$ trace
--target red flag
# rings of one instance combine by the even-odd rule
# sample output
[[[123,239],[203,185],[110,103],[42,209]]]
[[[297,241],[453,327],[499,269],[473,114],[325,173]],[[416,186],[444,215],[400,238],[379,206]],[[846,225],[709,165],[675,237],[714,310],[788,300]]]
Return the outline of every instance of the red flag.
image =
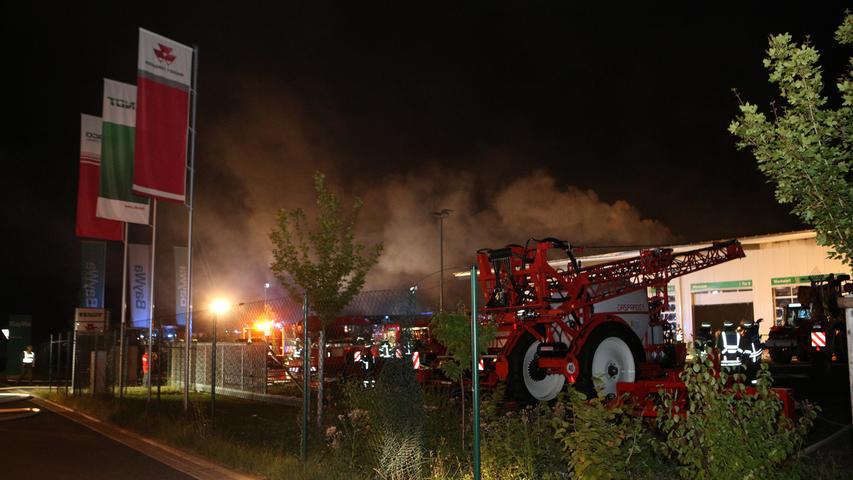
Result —
[[[176,202],[183,202],[185,198],[186,168],[189,110],[189,93],[191,86],[192,62],[192,49],[154,33],[140,28],[139,37],[137,108],[133,187],[135,194]]]
[[[122,222],[100,218],[96,216],[96,210],[99,187],[101,139],[101,118],[88,115],[81,114],[81,144],[76,225],[76,235],[80,237],[108,240],[116,240],[121,241],[123,237],[123,227]]]

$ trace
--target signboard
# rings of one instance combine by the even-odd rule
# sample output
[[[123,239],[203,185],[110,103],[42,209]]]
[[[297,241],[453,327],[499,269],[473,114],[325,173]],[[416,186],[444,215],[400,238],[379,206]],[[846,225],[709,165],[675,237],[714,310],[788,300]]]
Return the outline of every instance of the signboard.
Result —
[[[667,286],[667,292],[670,296],[671,295],[675,293],[675,285],[671,284]],[[647,291],[649,295],[652,295],[656,293],[656,289],[653,287],[648,287]]]
[[[691,292],[702,292],[716,290],[727,290],[750,289],[752,288],[752,280],[738,280],[736,281],[706,282],[703,283],[691,284]]]
[[[823,275],[822,273],[817,275],[801,276],[781,277],[771,278],[771,285],[774,286],[808,284],[812,281],[819,281],[826,280],[830,274]],[[835,273],[834,276],[845,275],[840,273]]]
[[[82,308],[77,308],[75,311],[75,330],[78,334],[83,333],[100,333],[104,331],[106,324],[106,309]]]

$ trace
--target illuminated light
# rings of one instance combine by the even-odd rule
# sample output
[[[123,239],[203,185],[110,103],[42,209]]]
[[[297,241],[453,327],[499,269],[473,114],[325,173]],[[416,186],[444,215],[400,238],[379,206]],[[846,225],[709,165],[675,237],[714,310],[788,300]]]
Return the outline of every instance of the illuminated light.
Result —
[[[212,301],[210,305],[211,310],[216,314],[220,315],[228,311],[230,307],[230,303],[224,299],[220,298]]]
[[[11,330],[3,328],[5,329],[0,329],[0,333],[1,331],[3,335],[8,341],[10,335],[10,331]]]
[[[273,324],[273,322],[268,320],[257,320],[254,325],[254,329],[260,332],[263,332],[265,336],[270,336]]]

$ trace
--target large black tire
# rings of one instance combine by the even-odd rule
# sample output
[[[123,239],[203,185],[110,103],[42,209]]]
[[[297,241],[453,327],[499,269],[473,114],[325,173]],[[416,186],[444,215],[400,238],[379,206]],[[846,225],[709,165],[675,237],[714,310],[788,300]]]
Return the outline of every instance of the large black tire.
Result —
[[[549,378],[535,367],[525,358],[537,340],[531,333],[524,333],[508,357],[509,367],[507,381],[507,395],[510,399],[529,404],[553,400],[562,388],[566,380],[563,376],[554,374]],[[532,384],[536,392],[531,392],[526,382],[531,380],[542,379],[541,388],[536,388],[536,384]],[[525,376],[525,369],[529,370]]]
[[[596,397],[601,393],[605,395],[615,394],[615,381],[635,381],[638,365],[645,360],[645,354],[642,344],[633,331],[623,324],[613,322],[603,324],[590,334],[581,350],[580,361],[580,376],[574,387],[591,398]],[[611,364],[608,368],[610,375],[603,381],[599,377],[597,389],[596,373],[593,364],[597,352],[601,349],[601,355],[609,356],[608,352],[613,352]],[[628,354],[633,361],[633,366],[627,364]],[[633,376],[630,371],[633,370]]]
[[[790,363],[793,355],[791,349],[775,348],[770,348],[769,353],[770,357],[773,363],[781,364],[785,365]]]

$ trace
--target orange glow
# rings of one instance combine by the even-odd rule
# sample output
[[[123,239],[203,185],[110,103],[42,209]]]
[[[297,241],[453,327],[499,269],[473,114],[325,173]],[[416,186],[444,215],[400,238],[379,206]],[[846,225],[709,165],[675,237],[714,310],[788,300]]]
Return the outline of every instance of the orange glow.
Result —
[[[272,332],[273,322],[269,320],[257,320],[254,325],[254,328],[256,331],[263,332],[264,336],[271,336]]]

